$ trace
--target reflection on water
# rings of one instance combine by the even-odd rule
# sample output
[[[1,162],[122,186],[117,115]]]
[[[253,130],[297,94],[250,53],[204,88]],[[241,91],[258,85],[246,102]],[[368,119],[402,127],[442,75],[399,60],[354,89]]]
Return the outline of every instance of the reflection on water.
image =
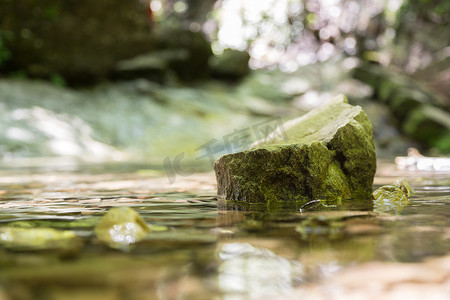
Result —
[[[327,208],[309,209],[301,213],[297,211],[258,212],[251,208],[246,211],[228,211],[218,206],[215,196],[215,179],[213,173],[199,174],[184,178],[171,186],[163,174],[131,168],[104,166],[41,168],[10,167],[0,170],[0,226],[20,228],[53,228],[59,230],[70,230],[83,240],[84,246],[69,257],[55,250],[41,251],[0,248],[0,299],[93,299],[98,298],[109,299],[276,299],[280,294],[291,293],[305,296],[308,287],[324,280],[332,279],[344,269],[367,262],[419,262],[430,257],[438,257],[450,252],[450,181],[448,173],[397,171],[392,164],[380,164],[376,185],[391,183],[405,175],[417,192],[401,210],[378,210],[370,205],[345,205]],[[168,230],[149,234],[128,253],[109,248],[98,241],[93,233],[94,226],[109,209],[119,206],[133,207],[151,226],[166,226]]]
[[[303,267],[299,262],[291,261],[275,254],[270,250],[262,248],[256,248],[247,243],[225,243],[221,248],[219,254],[221,261],[218,271],[218,281],[220,290],[226,295],[223,299],[260,299],[271,295],[275,296],[281,292],[285,292],[290,290],[296,285],[302,281]]]

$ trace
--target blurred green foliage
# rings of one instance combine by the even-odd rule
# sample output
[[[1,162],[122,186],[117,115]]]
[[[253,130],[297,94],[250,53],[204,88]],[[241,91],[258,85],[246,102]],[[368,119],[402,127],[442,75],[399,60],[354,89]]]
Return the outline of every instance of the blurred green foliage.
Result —
[[[0,66],[4,64],[6,62],[11,59],[12,55],[11,51],[8,48],[5,43],[5,41],[9,41],[13,39],[13,33],[9,31],[0,29]]]
[[[416,11],[424,15],[431,14],[429,13],[434,13],[440,16],[450,13],[450,1],[446,0],[411,0],[409,1],[405,1],[403,8],[404,11]]]
[[[447,25],[450,17],[450,0],[439,0],[435,1],[427,0],[413,0],[409,1],[404,1],[396,21],[399,29],[406,23],[410,23],[415,22],[419,20],[424,22],[431,23]]]

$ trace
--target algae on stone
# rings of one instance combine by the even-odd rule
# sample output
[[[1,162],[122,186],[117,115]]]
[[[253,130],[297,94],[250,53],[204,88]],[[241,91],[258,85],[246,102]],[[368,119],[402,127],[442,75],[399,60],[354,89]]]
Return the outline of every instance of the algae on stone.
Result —
[[[8,227],[0,227],[0,246],[17,251],[29,251],[52,250],[60,251],[64,253],[77,253],[83,245],[83,241],[72,231],[62,231],[49,228],[30,228]]]
[[[371,124],[366,114],[361,107],[348,104],[346,97],[341,95],[328,102],[323,106],[285,124],[285,135],[271,135],[255,144],[253,148],[245,151],[222,156],[216,161],[215,166],[219,197],[228,200],[236,200],[254,203],[258,202],[270,205],[276,203],[304,205],[308,200],[321,199],[360,199],[369,200],[372,188],[373,179],[376,168],[376,161]]]
[[[374,211],[378,213],[399,213],[403,208],[405,206],[409,204],[409,198],[414,192],[414,191],[409,184],[405,179],[398,181],[391,185],[385,185],[377,189],[372,193],[372,197],[374,202]]]
[[[415,193],[414,189],[410,186],[409,182],[405,179],[401,179],[394,182],[394,186],[395,186],[401,189],[405,194],[408,198],[412,195],[416,194]]]
[[[110,247],[122,250],[129,250],[132,245],[146,237],[151,230],[150,228],[138,213],[130,207],[119,207],[110,209],[95,227],[95,233],[98,239],[110,246]]]
[[[301,235],[302,239],[306,239],[310,237],[317,236],[325,236],[331,239],[337,239],[343,235],[343,230],[345,226],[344,222],[338,219],[327,218],[321,215],[312,216],[304,220],[298,225],[295,227],[295,231]]]

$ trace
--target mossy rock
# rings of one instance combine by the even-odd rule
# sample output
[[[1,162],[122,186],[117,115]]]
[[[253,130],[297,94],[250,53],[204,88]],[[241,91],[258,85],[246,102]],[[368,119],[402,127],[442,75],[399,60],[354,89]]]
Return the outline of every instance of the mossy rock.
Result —
[[[409,197],[414,194],[414,190],[412,188],[406,180],[395,182],[395,183],[391,185],[385,185],[377,189],[372,193],[372,197],[374,202],[374,211],[378,213],[400,213],[404,206],[409,205]]]
[[[444,153],[450,153],[450,114],[442,109],[429,105],[422,105],[413,110],[403,124],[402,128],[405,133],[431,147],[435,147]]]
[[[16,251],[48,251],[53,250],[61,253],[62,254],[77,254],[83,245],[83,241],[73,231],[61,231],[50,228],[29,228],[7,227],[0,227],[0,246]]]
[[[346,97],[341,95],[328,102],[323,106],[285,124],[284,134],[272,134],[249,150],[222,156],[216,161],[215,166],[219,198],[254,203],[264,203],[271,207],[277,206],[298,207],[311,200],[318,199],[330,200],[359,199],[370,201],[373,180],[376,169],[376,158],[372,132],[372,126],[366,114],[361,107],[348,104]]]
[[[140,241],[146,237],[151,230],[150,228],[138,213],[130,207],[117,207],[109,210],[102,218],[95,228],[95,233],[98,239],[113,248],[114,248],[126,251],[130,250],[133,244]]]

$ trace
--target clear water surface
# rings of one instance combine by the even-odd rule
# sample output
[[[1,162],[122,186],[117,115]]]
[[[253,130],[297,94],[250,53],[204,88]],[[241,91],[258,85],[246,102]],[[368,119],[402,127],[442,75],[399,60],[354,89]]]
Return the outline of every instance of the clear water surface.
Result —
[[[431,257],[440,257],[450,253],[450,177],[448,172],[407,172],[397,170],[392,163],[380,161],[374,187],[389,183],[406,176],[416,192],[407,205],[380,204],[356,205],[347,204],[335,207],[311,206],[302,212],[289,210],[271,212],[251,210],[243,211],[218,203],[215,194],[215,178],[212,172],[177,178],[172,185],[162,173],[151,166],[133,165],[78,165],[60,161],[55,163],[4,164],[0,171],[0,225],[26,228],[47,227],[73,231],[84,240],[84,247],[73,253],[62,253],[56,249],[41,251],[28,251],[0,248],[0,299],[277,299],[277,295],[296,291],[304,286],[322,281],[349,267],[369,262],[421,262]],[[138,211],[149,224],[167,226],[167,231],[152,233],[127,253],[111,249],[99,242],[93,233],[94,226],[109,208],[128,205]]]

